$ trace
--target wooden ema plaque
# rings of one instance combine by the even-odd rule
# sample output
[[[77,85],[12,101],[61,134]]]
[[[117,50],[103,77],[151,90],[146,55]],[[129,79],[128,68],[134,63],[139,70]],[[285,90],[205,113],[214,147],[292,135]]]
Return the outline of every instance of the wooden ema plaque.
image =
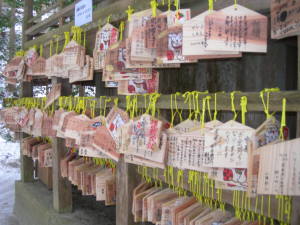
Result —
[[[260,194],[278,195],[299,196],[300,194],[300,153],[299,148],[300,142],[300,138],[292,140],[265,146],[258,149],[260,153],[260,159],[258,181],[257,193]]]
[[[271,3],[271,38],[275,39],[279,39],[291,36],[295,36],[300,34],[300,1],[298,0],[272,0]]]
[[[221,125],[210,131],[205,133],[205,146],[204,150],[205,154],[204,161],[204,166],[208,167],[229,168],[248,168],[248,141],[252,140],[254,133],[254,129],[232,120]]]
[[[248,176],[247,180],[248,184],[248,195],[252,197],[256,196],[257,194],[257,186],[259,173],[260,157],[260,152],[259,148],[267,145],[276,143],[280,141],[280,124],[274,117],[270,117],[272,118],[267,119],[260,127],[256,129],[253,143],[249,143],[248,169]]]
[[[218,11],[211,13],[205,17],[205,33],[207,33],[207,45],[205,48],[206,50],[223,51],[252,52],[267,52],[267,17],[260,14],[256,12],[239,5],[238,4],[236,9],[234,5]]]
[[[61,88],[62,88],[61,84],[54,84],[51,89],[48,95],[47,96],[46,105],[45,103],[45,108],[47,108],[57,100],[61,95]]]
[[[126,43],[127,42],[123,41],[115,45],[110,48],[107,52],[105,59],[105,66],[103,70],[103,80],[106,81],[117,81],[124,80],[145,79],[151,79],[152,77],[152,70],[148,68],[134,68],[130,69],[130,68],[126,69]]]
[[[207,37],[208,33],[205,32],[205,17],[215,11],[205,11],[205,12],[195,17],[188,21],[183,24],[183,49],[182,53],[184,56],[197,58],[198,59],[223,58],[242,57],[241,53],[234,51],[212,51],[206,50],[207,44]]]
[[[154,93],[158,92],[159,84],[159,74],[157,71],[153,70],[152,71],[152,78],[150,79],[140,79],[128,80],[124,80],[118,81],[118,94],[121,95],[130,95],[141,94]]]

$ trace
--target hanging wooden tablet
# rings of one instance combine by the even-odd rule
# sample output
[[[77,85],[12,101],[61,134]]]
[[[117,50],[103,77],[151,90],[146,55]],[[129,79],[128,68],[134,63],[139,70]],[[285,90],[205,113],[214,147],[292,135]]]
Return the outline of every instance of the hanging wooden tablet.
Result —
[[[50,56],[50,57],[46,59],[45,68],[45,76],[47,76],[49,78],[53,76],[54,75],[53,70],[54,72],[53,67],[53,62],[54,56]]]
[[[19,69],[19,65],[21,64],[24,59],[24,57],[22,56],[16,56],[12,58],[7,64],[4,69],[4,72],[8,72],[17,71]]]
[[[213,129],[222,125],[222,123],[218,121],[213,121],[206,123],[204,128],[201,130],[197,123],[192,123],[187,121],[182,124],[177,125],[177,129],[181,127],[191,131],[187,132],[181,132],[172,128],[168,130],[168,165],[182,169],[189,169],[203,172],[207,172],[207,168],[204,166],[205,154],[204,150],[205,144],[205,133]],[[190,127],[188,129],[188,124]]]
[[[153,78],[144,80],[145,79],[131,80],[122,80],[117,83],[119,83],[118,88],[118,94],[121,95],[125,95],[144,94],[156,93],[158,92],[159,84],[159,72],[155,71],[157,70],[152,70],[152,77]]]
[[[35,112],[34,123],[32,127],[32,135],[36,137],[40,137],[42,134],[42,123],[44,114],[43,113],[40,109],[35,109]]]
[[[30,67],[34,64],[38,57],[38,54],[35,48],[33,48],[29,49],[26,53],[24,59],[25,57],[25,62],[28,67]]]
[[[85,48],[79,44],[74,40],[71,40],[66,46],[63,51],[63,55],[64,59],[63,58],[64,69],[67,71],[71,69],[75,69],[79,67],[81,68],[84,66],[85,60]]]
[[[130,120],[129,119],[128,114],[124,111],[116,107],[113,107],[109,113],[106,118],[106,126],[109,132],[115,141],[119,140],[118,139],[118,129]]]
[[[95,46],[93,56],[95,60],[94,70],[98,70],[103,69],[104,65],[104,59],[106,52],[109,48],[113,44],[117,43],[118,39],[118,29],[116,28],[112,25],[108,23],[104,26],[97,32],[96,37]]]
[[[61,95],[61,88],[62,88],[61,84],[54,84],[51,89],[47,96],[47,98],[46,103],[44,108],[47,108],[48,107],[56,101],[54,100],[57,100]]]
[[[300,1],[296,0],[297,1],[282,0],[278,1],[276,0],[272,0],[271,3],[271,37],[274,39],[279,39],[291,36],[295,36],[300,34],[300,23],[299,19],[300,13]]]
[[[79,114],[81,115],[75,115],[69,118],[67,122],[65,127],[64,136],[67,138],[71,138],[77,140],[77,141],[75,142],[80,143],[80,134],[81,130],[87,128],[88,125],[90,121],[90,118],[83,114]]]
[[[85,65],[81,68],[74,69],[70,69],[68,72],[69,80],[70,83],[73,83],[79,81],[84,81],[93,80],[94,65],[93,64],[94,61],[93,58],[87,55],[86,56]]]
[[[65,65],[64,59],[65,60],[64,52],[63,52],[59,54],[57,54],[52,56],[52,67],[53,65],[52,72],[52,76],[60,77],[64,78],[68,78],[68,72],[67,67],[63,66]]]
[[[278,142],[280,138],[280,123],[274,117],[270,117],[272,118],[267,119],[260,127],[256,129],[253,143],[249,143],[248,169],[248,195],[252,197],[252,196],[256,196],[257,192],[258,174],[259,170],[260,158],[260,152],[256,149],[258,148],[269,144]]]
[[[178,194],[170,190],[170,192],[164,192],[159,195],[154,196],[156,197],[151,198],[150,202],[148,202],[148,208],[149,212],[148,217],[148,221],[154,223],[154,224],[159,221],[161,221],[162,208],[162,204],[170,201],[174,199],[178,198]]]
[[[106,81],[105,83],[105,87],[108,88],[118,88],[118,84],[119,86],[118,82],[112,81]]]
[[[31,66],[31,74],[29,75],[34,76],[43,76],[45,75],[46,59],[44,57],[40,56],[36,59],[36,60]]]
[[[193,212],[195,209],[200,208],[202,207],[200,203],[197,202],[190,206],[185,209],[184,209],[177,214],[177,224],[180,225],[184,225],[184,218]]]
[[[22,81],[25,77],[26,67],[24,58],[19,65],[16,73],[16,78],[18,81]]]
[[[128,163],[143,166],[154,168],[159,168],[164,169],[166,165],[164,164],[166,163],[161,163],[149,160],[143,157],[135,156],[136,155],[125,154],[124,157],[126,163]]]
[[[300,138],[292,140],[265,146],[258,149],[260,152],[260,158],[257,193],[260,194],[281,195],[296,196],[300,196],[300,186],[299,182],[300,176],[300,170],[299,166],[300,158],[299,146],[300,142]]]
[[[267,17],[252,10],[246,8],[240,5],[233,5],[218,11],[210,14],[205,17],[205,33],[207,33],[207,39],[205,48],[208,50],[223,51],[254,52],[267,52]]]
[[[187,59],[182,55],[183,33],[182,26],[174,26],[163,32],[158,36],[157,45],[157,51],[158,61],[162,63],[192,63],[197,61],[195,60],[191,60]]]
[[[159,58],[155,58],[154,61],[148,62],[133,61],[131,58],[130,51],[131,53],[131,42],[132,42],[131,38],[127,38],[126,41],[126,68],[132,68],[130,69],[141,68],[179,68],[181,64],[177,63],[172,63],[170,64],[164,63],[160,60],[157,59]],[[156,48],[156,51],[160,50],[160,48]],[[160,44],[161,48],[162,47],[164,46]]]
[[[56,130],[53,129],[53,118],[54,120],[53,116],[51,116],[46,113],[44,113],[42,125],[42,133],[41,133],[43,137],[56,137]]]
[[[165,13],[164,15],[160,15],[155,17],[150,18],[147,22],[146,20],[145,33],[145,37],[146,35],[145,42],[145,47],[148,48],[155,48],[157,47],[156,38],[159,34],[168,28],[168,17]]]
[[[64,134],[68,120],[72,117],[78,115],[74,112],[72,111],[70,112],[64,112],[60,114],[59,120],[57,128],[57,136],[59,137],[64,138]]]
[[[94,135],[93,142],[93,147],[100,151],[109,157],[116,161],[118,161],[120,157],[120,155],[116,150],[116,144],[108,129],[104,126],[99,126],[101,127],[98,127]]]
[[[222,58],[241,57],[240,53],[236,51],[229,52],[221,51],[210,51],[206,50],[207,42],[207,37],[208,33],[205,32],[205,17],[214,11],[206,11],[184,23],[183,26],[183,39],[182,54],[188,57],[192,56],[196,59],[217,58]]]
[[[53,159],[52,155],[53,153],[53,149],[47,149],[46,151],[45,149],[44,155],[45,153],[44,167],[52,167],[53,165]]]
[[[57,131],[59,123],[60,118],[61,116],[65,111],[62,109],[58,109],[60,110],[56,110],[54,114],[54,116],[52,128]]]
[[[241,124],[235,121],[231,120],[222,125],[217,127],[209,132],[205,132],[205,146],[204,150],[205,154],[204,161],[204,166],[209,167],[232,168],[247,168],[248,164],[248,141],[253,141],[254,129],[247,126]]]
[[[232,218],[232,214],[230,212],[221,210],[222,209],[218,209],[214,211],[201,218],[200,218],[196,221],[195,225],[203,225],[218,224],[222,224],[231,219]]]
[[[108,206],[116,205],[116,180],[114,177],[111,179],[106,180],[106,192],[105,205]]]

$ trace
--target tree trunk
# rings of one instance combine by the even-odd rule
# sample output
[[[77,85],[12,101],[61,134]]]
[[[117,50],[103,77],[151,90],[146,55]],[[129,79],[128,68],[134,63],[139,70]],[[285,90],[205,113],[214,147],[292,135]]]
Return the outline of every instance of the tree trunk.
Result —
[[[14,56],[16,49],[16,33],[15,29],[16,19],[16,8],[14,7],[12,7],[11,10],[10,20],[11,24],[9,35],[9,59],[12,59]]]

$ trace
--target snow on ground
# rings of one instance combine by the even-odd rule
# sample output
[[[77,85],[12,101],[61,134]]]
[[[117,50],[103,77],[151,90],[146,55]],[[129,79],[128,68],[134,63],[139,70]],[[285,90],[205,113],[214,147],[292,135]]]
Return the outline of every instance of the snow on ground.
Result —
[[[19,143],[15,143],[7,142],[0,137],[0,225],[19,225],[13,213],[14,199],[14,192],[15,188],[14,186],[15,180],[20,180],[20,147]]]

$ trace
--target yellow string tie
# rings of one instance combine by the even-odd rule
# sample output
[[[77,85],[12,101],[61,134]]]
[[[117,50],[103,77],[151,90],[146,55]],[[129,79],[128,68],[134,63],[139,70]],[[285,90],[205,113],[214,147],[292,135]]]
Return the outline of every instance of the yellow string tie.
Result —
[[[217,120],[217,93],[215,93],[214,104],[215,109],[214,110],[214,120]]]
[[[206,98],[205,96],[202,100],[202,107],[201,122],[201,128],[204,128],[205,126],[205,118],[206,104]]]
[[[237,116],[237,112],[236,112],[234,100],[235,100],[235,93],[237,92],[234,91],[230,93],[231,99],[231,105],[232,111],[234,115],[233,120],[236,120]]]
[[[151,0],[150,5],[152,9],[152,17],[156,17],[157,15],[157,10],[158,2],[157,4],[156,0]]]
[[[118,106],[118,104],[119,100],[117,96],[114,100],[114,104],[117,108]]]
[[[244,124],[246,124],[246,120],[247,104],[247,98],[246,96],[242,96],[241,99],[241,104],[240,102],[241,107],[242,117],[242,124],[246,125]]]
[[[127,10],[126,11],[128,17],[128,21],[132,21],[131,20],[132,15],[134,11],[133,7],[132,9],[130,5],[129,5]]]
[[[64,32],[65,38],[64,49],[70,41],[70,32]]]
[[[286,127],[286,98],[283,98],[282,103],[282,111],[281,124],[280,133],[280,137],[283,141],[284,139],[284,135],[283,130],[284,132],[284,127]]]
[[[53,40],[51,40],[50,43],[50,56],[51,58],[53,51],[52,53],[53,49]]]
[[[123,39],[123,34],[125,26],[125,22],[123,21],[120,22],[119,31],[119,40],[122,41]]]
[[[208,0],[208,5],[209,7],[208,6],[209,11],[213,11],[213,0]]]
[[[168,0],[168,12],[172,11],[171,10],[171,0]]]
[[[206,96],[207,106],[207,108],[210,120],[212,120],[212,117],[210,105],[211,96]]]
[[[234,8],[237,9],[237,0],[234,0]]]
[[[40,44],[40,55],[42,58],[43,54],[43,44]]]
[[[109,15],[107,18],[107,24],[109,24],[111,20],[112,15]]]

